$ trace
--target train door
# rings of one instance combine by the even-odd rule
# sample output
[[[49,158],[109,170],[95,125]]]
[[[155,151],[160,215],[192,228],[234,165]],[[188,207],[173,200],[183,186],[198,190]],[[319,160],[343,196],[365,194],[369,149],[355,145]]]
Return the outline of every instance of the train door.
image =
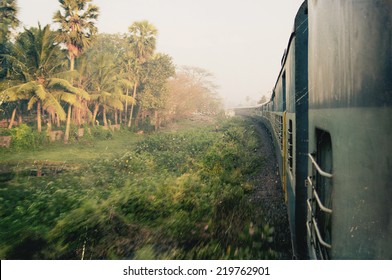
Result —
[[[332,164],[332,142],[330,134],[325,131],[316,129],[316,134],[316,151],[313,153],[308,155],[311,162],[311,175],[307,177],[308,195],[307,203],[308,207],[307,225],[308,235],[308,240],[310,251],[310,257],[317,259],[330,259],[331,255],[330,251],[332,247],[331,225],[332,223],[332,193],[333,189],[332,172],[333,167]]]

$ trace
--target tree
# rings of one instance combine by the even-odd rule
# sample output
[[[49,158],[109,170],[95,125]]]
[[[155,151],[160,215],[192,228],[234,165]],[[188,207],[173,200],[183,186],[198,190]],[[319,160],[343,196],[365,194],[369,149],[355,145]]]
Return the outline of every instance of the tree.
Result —
[[[68,57],[70,61],[70,71],[74,70],[75,59],[81,55],[91,44],[93,36],[98,32],[94,22],[97,20],[99,14],[99,10],[97,6],[90,4],[86,7],[87,3],[92,1],[90,0],[59,0],[64,13],[57,11],[53,18],[54,22],[60,24],[60,26],[56,40],[61,43],[65,43],[68,51]]]
[[[215,90],[216,87],[212,80],[213,76],[211,73],[204,69],[196,67],[190,67],[183,67],[178,70],[174,78],[168,81],[168,99],[166,103],[165,117],[171,119],[178,119],[188,117],[193,113],[208,114],[215,114],[221,109],[221,101],[217,96]]]
[[[123,90],[123,82],[116,68],[117,68],[114,62],[114,57],[108,53],[102,53],[90,60],[90,67],[88,71],[89,81],[89,89],[91,93],[91,100],[94,104],[93,115],[93,122],[94,124],[99,109],[102,105],[104,127],[108,125],[107,116],[107,110],[109,109],[114,111],[115,117],[115,121],[117,124],[117,110],[122,111],[124,107],[123,102],[128,102],[133,103],[134,101],[132,97],[124,95]]]
[[[154,52],[156,47],[156,43],[157,29],[151,24],[147,21],[139,21],[132,24],[129,28],[130,35],[129,39],[130,45],[130,49],[134,56],[133,69],[134,73],[133,74],[134,84],[133,95],[133,99],[136,100],[137,94],[137,89],[140,83],[142,76],[142,67],[145,62],[152,56]],[[130,119],[129,117],[128,127],[130,127],[132,122],[132,118],[134,107],[134,103],[131,106]]]
[[[92,45],[82,58],[88,61],[92,61],[101,54],[105,53],[110,55],[112,62],[116,69],[115,74],[121,87],[125,92],[126,96],[129,96],[129,92],[133,89],[133,80],[134,68],[132,67],[132,63],[133,53],[130,58],[127,54],[130,54],[129,48],[129,44],[128,40],[125,35],[115,34],[98,34]],[[124,116],[125,122],[127,122],[128,101],[131,98],[126,98],[124,108]],[[78,65],[78,71],[80,71]],[[120,118],[120,122],[123,120]]]
[[[172,62],[172,58],[165,54],[156,54],[151,60],[146,63],[147,76],[150,78],[144,82],[143,88],[143,93],[140,99],[141,106],[145,109],[149,110],[153,110],[155,115],[155,129],[157,129],[159,125],[158,114],[158,110],[164,108],[167,98],[167,80],[175,74],[175,68]]]
[[[59,78],[64,68],[64,56],[59,46],[55,43],[54,34],[50,29],[48,25],[43,28],[39,27],[26,30],[19,35],[12,49],[12,54],[2,56],[11,64],[14,78],[19,80],[19,84],[11,87],[3,91],[2,94],[7,102],[13,102],[19,100],[28,100],[28,110],[32,109],[36,104],[37,118],[37,128],[40,133],[42,129],[42,125],[41,110],[50,110],[56,112],[60,119],[65,120],[65,113],[57,97],[64,98],[69,94],[76,94],[89,97],[87,93],[72,86],[67,80]]]
[[[56,12],[53,18],[54,22],[60,24],[60,28],[58,30],[57,41],[66,45],[68,52],[68,57],[70,61],[70,70],[73,71],[75,66],[75,59],[81,55],[91,44],[93,36],[98,32],[94,22],[97,20],[99,14],[99,10],[97,6],[90,4],[86,5],[92,0],[59,0],[59,1],[64,12],[64,14],[60,11]],[[72,112],[72,106],[68,106],[68,113],[66,129],[64,140],[66,142],[68,141],[70,129],[70,116]]]
[[[19,20],[17,18],[17,11],[16,1],[14,0],[0,0],[0,44],[4,44],[8,39],[11,33],[10,29],[16,28],[19,24]]]
[[[0,0],[0,54],[5,54],[9,52],[10,43],[9,38],[11,33],[11,29],[15,29],[20,23],[16,16],[18,11],[15,0]],[[9,67],[5,60],[0,60],[0,79],[6,78],[9,73]],[[1,84],[0,89],[1,91]]]

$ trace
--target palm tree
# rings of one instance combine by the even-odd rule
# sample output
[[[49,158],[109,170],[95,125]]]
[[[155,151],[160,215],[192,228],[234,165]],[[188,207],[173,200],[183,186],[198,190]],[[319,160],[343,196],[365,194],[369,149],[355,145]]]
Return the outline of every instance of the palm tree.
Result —
[[[90,4],[86,7],[87,3],[92,1],[90,0],[59,0],[61,6],[64,11],[64,15],[60,10],[56,12],[53,18],[54,22],[60,24],[60,28],[58,30],[57,41],[65,44],[68,51],[68,57],[70,61],[70,70],[73,71],[75,64],[75,59],[81,55],[85,49],[90,47],[93,36],[98,32],[94,22],[97,20],[99,14],[99,10],[97,6]]]
[[[60,24],[60,28],[58,30],[57,41],[65,44],[68,51],[68,57],[70,61],[70,71],[73,71],[75,67],[75,59],[81,55],[91,44],[93,36],[98,32],[94,22],[97,20],[99,14],[99,10],[97,6],[91,4],[87,5],[92,0],[59,0],[62,8],[64,10],[64,14],[60,11],[56,12],[53,18],[54,22]],[[64,141],[67,142],[69,137],[70,127],[70,116],[72,112],[72,106],[68,106],[68,113],[66,129]],[[79,99],[77,103],[82,103]]]
[[[41,114],[42,110],[50,110],[55,112],[61,120],[65,120],[65,112],[60,103],[59,99],[66,99],[67,94],[77,94],[88,98],[88,94],[85,92],[72,86],[67,80],[59,78],[64,68],[64,55],[59,46],[55,43],[54,34],[50,29],[48,24],[43,30],[39,24],[38,28],[32,28],[21,33],[14,44],[11,55],[2,55],[12,67],[14,76],[19,80],[19,84],[11,87],[1,92],[7,102],[11,102],[19,100],[28,100],[28,110],[32,109],[36,104],[37,118],[37,128],[40,133],[42,130],[42,122]]]
[[[134,55],[135,60],[134,65],[134,80],[133,99],[136,100],[137,93],[137,89],[140,83],[141,78],[142,66],[147,60],[151,58],[154,52],[156,47],[156,43],[157,29],[151,24],[147,21],[139,21],[134,23],[129,27],[130,37],[130,49]],[[133,112],[134,108],[134,104],[132,104],[128,126],[129,128],[131,125]]]
[[[135,85],[136,81],[140,80],[139,77],[140,68],[132,51],[127,51],[122,57],[120,64],[121,66],[121,74],[124,80],[126,95],[129,96],[130,89],[131,90],[133,90],[134,95],[136,98]],[[124,113],[125,115],[124,119],[127,124],[128,104],[126,101]],[[129,116],[129,120],[131,121],[132,115],[132,111]],[[129,121],[129,127],[130,125],[130,121]]]
[[[91,99],[94,103],[93,116],[93,124],[94,124],[99,109],[102,105],[104,127],[108,125],[107,116],[107,110],[113,110],[117,117],[117,111],[122,111],[124,107],[124,102],[134,103],[134,99],[131,97],[124,94],[123,89],[127,87],[127,82],[123,80],[117,71],[117,68],[114,62],[114,58],[109,54],[102,53],[104,54],[98,54],[95,58],[91,60],[89,74],[90,82],[89,88],[91,93]]]

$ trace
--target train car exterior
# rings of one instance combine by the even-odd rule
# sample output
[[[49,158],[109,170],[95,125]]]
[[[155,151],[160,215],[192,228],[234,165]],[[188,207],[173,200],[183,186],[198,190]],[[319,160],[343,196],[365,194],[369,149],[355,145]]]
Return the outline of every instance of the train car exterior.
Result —
[[[309,208],[307,221],[310,258],[325,259],[392,259],[392,137],[392,0],[367,0],[325,1],[309,0],[309,176],[307,182],[309,192],[307,203]]]
[[[273,135],[283,187],[285,192],[293,244],[294,258],[329,259],[392,259],[392,183],[392,0],[333,0],[329,1],[307,0],[300,8],[295,19],[294,29],[282,60],[282,66],[270,100],[260,106],[249,108],[241,108],[241,114],[260,116]]]
[[[308,13],[307,4],[305,1],[298,11],[294,23],[294,28],[292,33],[286,50],[282,59],[282,66],[276,82],[270,102],[262,107],[263,115],[269,122],[267,126],[272,130],[275,137],[275,145],[277,149],[278,162],[282,182],[288,209],[288,213],[294,254],[294,258],[302,259],[307,258],[306,239],[306,199],[307,193],[304,187],[304,182],[307,176],[308,126],[308,60]]]

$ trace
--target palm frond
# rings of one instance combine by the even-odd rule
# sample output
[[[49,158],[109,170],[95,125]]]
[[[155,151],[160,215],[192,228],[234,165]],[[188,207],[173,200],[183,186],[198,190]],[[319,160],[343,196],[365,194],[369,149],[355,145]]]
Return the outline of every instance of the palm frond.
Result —
[[[63,101],[71,105],[72,105],[76,104],[77,100],[76,95],[72,94],[73,93],[63,92],[59,92],[60,98]]]
[[[119,94],[115,95],[115,97],[116,98],[122,102],[127,102],[131,104],[135,104],[135,100],[132,96],[128,96],[123,94]]]
[[[22,75],[25,79],[27,81],[32,80],[32,77],[30,73],[29,74],[29,69],[24,62],[20,59],[12,55],[6,54],[5,54],[0,55],[0,56],[5,58],[11,65],[12,67],[11,69],[12,71]]]
[[[73,86],[66,80],[58,78],[50,78],[52,79],[48,79],[48,88],[52,88],[53,89],[75,94],[87,100],[91,99],[90,98],[90,95],[85,91],[83,89],[77,88]]]
[[[38,100],[34,95],[29,101],[28,104],[28,108],[26,109],[30,110],[32,109],[34,105]]]
[[[36,96],[41,100],[45,100],[48,94],[45,89],[42,85],[38,84],[39,85],[36,85],[34,89],[35,91]]]
[[[19,86],[18,93],[23,94],[34,94],[37,84],[37,82],[36,81],[32,81],[23,84]]]
[[[95,101],[100,100],[98,99],[102,96],[98,93],[93,93],[95,94],[91,94],[90,97],[90,101]]]
[[[107,100],[106,105],[107,105],[113,109],[117,109],[122,111],[123,109],[123,104],[120,100],[116,99],[112,99],[112,98]]]
[[[0,92],[0,100],[2,100],[4,102],[13,102],[17,100],[18,100],[18,90],[20,86],[15,86],[10,88],[9,88]]]
[[[132,89],[134,87],[134,83],[132,81],[125,79],[120,79],[118,82],[119,85],[125,89]]]
[[[47,99],[44,102],[43,107],[46,111],[49,108],[53,108],[55,112],[56,112],[60,119],[61,120],[65,120],[66,118],[66,114],[63,108],[54,95],[50,94],[49,94]]]
[[[111,97],[113,95],[111,93],[104,91],[102,93],[101,91],[101,96],[105,98],[107,97]]]

